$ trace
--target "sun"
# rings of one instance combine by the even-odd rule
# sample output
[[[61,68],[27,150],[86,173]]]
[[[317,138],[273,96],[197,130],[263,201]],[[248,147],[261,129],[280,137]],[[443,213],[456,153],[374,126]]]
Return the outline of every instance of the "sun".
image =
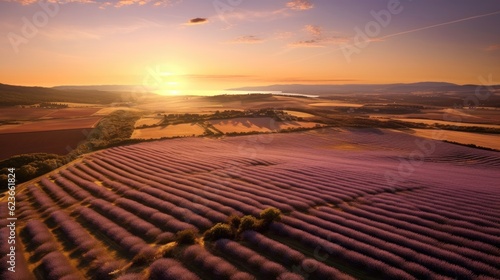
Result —
[[[169,72],[165,71],[166,72],[160,72],[158,84],[159,84],[158,88],[154,92],[157,94],[167,96],[175,95],[179,95],[184,84],[181,80],[182,80],[181,75],[168,71]]]

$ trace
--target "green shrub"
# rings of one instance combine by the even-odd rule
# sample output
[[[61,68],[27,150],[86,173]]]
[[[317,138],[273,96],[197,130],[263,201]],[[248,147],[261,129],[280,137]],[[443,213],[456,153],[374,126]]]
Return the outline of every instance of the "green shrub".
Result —
[[[204,233],[204,239],[210,241],[214,241],[216,240],[225,238],[230,239],[233,237],[233,232],[231,226],[228,224],[222,223],[218,223]]]
[[[274,221],[280,221],[281,219],[281,214],[282,214],[280,210],[276,208],[272,207],[264,209],[260,214],[260,218],[264,221],[264,223],[268,224]]]
[[[185,229],[187,230],[183,230],[176,233],[176,240],[175,240],[178,244],[189,245],[194,244],[196,241],[196,237],[197,233],[195,230],[191,229]]]
[[[234,214],[233,214],[228,217],[228,223],[231,227],[232,229],[237,230],[239,227],[241,222],[241,218],[238,216]]]
[[[259,226],[260,223],[255,217],[248,215],[243,217],[242,216],[241,221],[238,229],[238,233],[240,233],[246,230],[256,230]]]

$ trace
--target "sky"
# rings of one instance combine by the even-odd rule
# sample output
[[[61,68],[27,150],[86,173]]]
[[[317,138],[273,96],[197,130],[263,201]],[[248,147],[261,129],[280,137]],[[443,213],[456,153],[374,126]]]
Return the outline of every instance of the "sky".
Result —
[[[492,83],[500,84],[500,0],[400,0],[273,0],[0,0],[0,83],[35,86],[81,85],[139,85],[175,94],[191,90],[218,90],[243,86],[278,84],[359,84],[404,83],[427,81],[441,81],[462,84],[479,84],[482,76]]]

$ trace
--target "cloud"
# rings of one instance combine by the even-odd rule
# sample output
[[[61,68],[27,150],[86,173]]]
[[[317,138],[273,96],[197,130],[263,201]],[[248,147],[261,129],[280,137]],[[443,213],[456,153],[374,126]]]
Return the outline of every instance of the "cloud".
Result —
[[[249,10],[237,10],[228,12],[223,14],[219,14],[218,17],[220,20],[227,23],[235,21],[271,21],[289,16],[288,9],[284,8],[280,8],[282,9],[272,10],[255,11]]]
[[[293,35],[293,33],[288,31],[284,31],[286,32],[277,32],[275,35],[275,39],[282,40],[288,39],[292,37]]]
[[[289,44],[290,47],[325,47],[325,46],[320,39],[313,39],[309,40],[303,40],[294,42]]]
[[[197,17],[198,18],[193,18],[188,21],[187,25],[197,25],[204,24],[208,23],[208,19],[207,18],[203,18]]]
[[[241,36],[234,39],[230,41],[230,43],[239,44],[253,44],[262,43],[264,40],[256,36],[252,35],[248,35],[246,36]]]
[[[348,42],[350,38],[335,35],[334,37],[331,32],[324,32],[322,27],[315,25],[309,24],[304,27],[303,30],[313,37],[309,39],[298,40],[287,45],[290,47],[325,47],[329,45],[334,45]]]
[[[314,25],[306,25],[304,29],[309,33],[313,35],[314,36],[320,36],[322,34],[322,30],[320,26]]]
[[[308,0],[294,0],[289,2],[285,5],[289,8],[293,10],[297,10],[300,11],[312,9],[315,6]]]
[[[496,44],[494,45],[490,45],[485,48],[485,51],[499,51],[500,49],[500,44]]]

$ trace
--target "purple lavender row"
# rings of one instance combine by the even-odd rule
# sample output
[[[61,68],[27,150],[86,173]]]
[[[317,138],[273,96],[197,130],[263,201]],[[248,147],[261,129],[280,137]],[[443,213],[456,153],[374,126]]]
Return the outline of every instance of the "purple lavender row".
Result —
[[[451,212],[446,210],[441,210],[436,204],[432,207],[425,206],[419,203],[417,208],[419,213],[418,217],[433,222],[440,224],[445,224],[456,227],[463,228],[486,234],[500,236],[500,229],[497,228],[498,224],[489,222],[484,220],[478,215],[477,216],[470,212],[469,216],[459,215],[455,212]],[[397,206],[389,204],[391,200],[382,194],[379,198],[369,200],[375,202],[374,206],[387,210],[398,213],[413,215],[415,214],[415,210],[404,208],[400,200]],[[484,216],[484,212],[480,215]]]
[[[120,268],[121,265],[119,261],[115,261],[109,257],[109,253],[102,247],[100,247],[98,242],[77,222],[70,217],[69,215],[62,211],[55,211],[50,215],[50,219],[56,224],[58,225],[63,238],[72,246],[81,258],[79,262],[83,265],[90,265],[89,269],[92,273],[94,277],[99,277],[103,278],[109,275],[110,272]]]
[[[415,259],[417,253],[407,248],[395,244],[387,243],[384,241],[355,231],[347,228],[339,229],[337,231],[331,231],[331,227],[321,227],[316,225],[318,221],[312,217],[306,220],[300,220],[293,218],[288,218],[284,219],[285,224],[298,228],[310,233],[313,233],[317,236],[339,245],[349,250],[352,250],[372,258],[377,259],[392,267],[400,269],[418,278],[426,278],[433,274],[430,270],[417,263]],[[432,267],[438,267],[436,264]]]
[[[202,199],[207,198],[206,200],[212,199],[217,202],[228,205],[236,209],[240,209],[247,213],[251,211],[252,212],[258,213],[263,207],[261,204],[260,207],[253,207],[249,206],[256,203],[249,199],[238,197],[229,193],[229,194],[224,193],[224,195],[214,195],[215,192],[211,192],[207,190],[200,193],[200,191],[206,186],[200,185],[197,191],[201,195],[203,195]],[[102,171],[107,173],[112,178],[129,185],[134,184],[141,188],[146,186],[136,181],[119,175],[107,170],[108,169],[112,170],[116,172],[120,172],[120,170],[115,170],[111,167],[105,163],[101,163],[104,167],[95,166],[95,168],[101,169]],[[166,189],[166,185],[151,181],[146,181],[150,184],[156,188],[149,188],[146,190],[142,189],[142,191],[151,191],[151,194],[156,195],[162,190]],[[145,181],[143,178],[136,176],[131,176],[135,179],[141,181]],[[95,163],[89,163],[92,168]],[[198,196],[193,198],[193,200],[198,200]],[[245,200],[244,203],[239,202],[241,199]],[[189,188],[195,189],[196,185]],[[172,200],[172,196],[166,196]],[[172,185],[172,182],[166,182]],[[175,191],[175,188],[172,188],[172,191]],[[130,173],[127,177],[131,177]],[[246,205],[247,201],[250,205]],[[182,185],[178,187],[181,189]],[[230,198],[233,197],[234,199]]]
[[[477,274],[486,273],[491,276],[500,275],[500,271],[488,265],[462,256],[456,253],[434,246],[400,236],[396,233],[389,232],[360,224],[352,223],[357,226],[355,228],[347,227],[318,218],[313,216],[297,213],[293,215],[302,221],[312,224],[331,232],[328,236],[334,240],[336,233],[371,245],[376,249],[379,249],[378,255],[382,249],[406,259],[402,262],[394,262],[393,265],[404,268],[411,261],[418,263],[422,258],[418,256],[415,252],[429,256],[437,261],[423,263],[419,263],[439,273],[443,273],[446,271],[441,266],[452,267],[455,265],[469,270]],[[407,271],[420,277],[429,275],[429,271],[422,266],[418,271]],[[344,242],[350,242],[347,240],[342,242],[340,237],[337,241],[345,247],[349,246]],[[368,255],[372,253],[375,255],[375,250],[368,249],[370,252],[362,252]],[[463,271],[464,275],[471,274],[466,271]],[[448,275],[454,277],[456,275]],[[442,260],[443,262],[436,260]]]
[[[458,210],[456,206],[453,213],[439,203],[441,199],[435,197],[433,198],[427,198],[424,196],[418,201],[410,200],[409,196],[405,197],[405,201],[398,198],[391,194],[381,194],[376,197],[370,198],[370,201],[377,203],[381,206],[386,207],[400,206],[401,204],[410,205],[410,206],[416,204],[419,206],[410,207],[416,210],[423,210],[421,216],[434,221],[441,223],[446,220],[448,222],[466,222],[472,226],[477,226],[494,228],[498,227],[498,223],[491,221],[484,217],[484,213],[489,211],[481,211],[470,209],[466,209],[466,207],[461,207]],[[404,208],[397,211],[401,212],[405,210]],[[419,196],[423,193],[419,192]],[[468,213],[465,217],[465,212]]]
[[[102,198],[109,201],[113,201],[119,198],[119,196],[105,188],[94,183],[81,178],[65,170],[61,170],[59,173],[64,177],[69,180],[73,182],[77,185],[86,190],[94,196],[97,197]]]
[[[157,166],[162,166],[168,162],[171,166],[186,165],[191,168],[193,172],[210,172],[212,169],[211,165],[206,162],[201,163],[200,159],[196,160],[188,156],[193,153],[192,150],[190,154],[183,154],[182,161],[178,161],[178,158],[166,158],[162,155],[158,155],[158,153],[152,151],[141,149],[139,153],[135,153],[132,151],[119,151],[114,153],[114,156],[120,156],[128,158],[132,157],[139,162],[146,163],[150,162]]]
[[[119,166],[133,174],[139,175],[148,174],[149,179],[154,181],[154,183],[150,183],[151,185],[156,187],[167,192],[174,194],[180,198],[184,197],[187,199],[194,200],[192,196],[199,196],[200,188],[196,189],[191,189],[191,191],[186,190],[186,185],[189,186],[189,181],[184,180],[176,178],[169,176],[167,178],[163,178],[149,170],[149,167],[141,167],[130,161],[127,166],[120,164]],[[217,220],[213,220],[213,222],[221,222],[225,220],[229,214],[228,212],[224,217],[221,217]],[[210,203],[210,201],[202,197],[197,199],[198,201],[201,200],[205,203]],[[234,198],[238,198],[240,196],[227,192]],[[205,187],[209,184],[205,181],[199,184],[202,186],[205,185]],[[204,210],[205,216],[209,211],[209,209]],[[143,178],[138,176],[137,180],[143,180]],[[253,200],[247,199],[251,202]],[[178,200],[176,204],[180,203]]]
[[[190,220],[199,228],[207,228],[211,226],[212,222],[200,215],[194,213],[187,209],[195,209],[198,207],[205,207],[201,204],[195,205],[190,201],[183,198],[160,191],[163,185],[158,183],[142,177],[128,173],[110,165],[101,161],[97,160],[92,163],[98,163],[106,169],[114,172],[113,178],[124,183],[131,179],[139,182],[143,182],[155,187],[155,188],[148,187],[143,187],[142,190],[145,191],[145,188],[152,192],[156,192],[155,196],[159,195],[158,197],[162,199],[170,202],[174,204],[183,208],[183,211],[191,212],[192,216],[197,218]],[[123,177],[130,178],[123,180]],[[220,216],[218,219],[222,219]],[[211,209],[208,210],[212,211]]]
[[[258,171],[251,169],[249,170],[245,170],[245,176],[249,176],[258,177],[268,180],[274,187],[275,191],[280,192],[287,195],[287,197],[299,197],[304,201],[308,202],[312,205],[322,204],[326,204],[326,202],[322,197],[318,197],[317,193],[307,191],[303,192],[299,189],[292,190],[293,186],[285,179],[281,179],[276,176],[276,169],[269,170],[259,169]],[[218,172],[213,172],[214,175],[225,176],[224,172],[220,171]],[[270,172],[270,174],[267,173]]]
[[[267,237],[257,232],[248,230],[243,233],[242,239],[258,249],[259,252],[264,252],[288,267],[295,268],[307,268],[307,270],[301,272],[305,274],[304,278],[321,279],[329,279],[350,280],[355,279],[338,270],[323,263],[306,257],[301,253],[281,243]]]
[[[78,201],[71,196],[59,186],[54,183],[46,178],[42,178],[40,182],[42,186],[46,193],[47,193],[55,200],[57,204],[61,204],[64,207],[68,207],[73,205],[77,203]]]
[[[140,218],[134,214],[110,203],[101,199],[96,199],[91,201],[90,202],[90,206],[102,215],[110,219],[113,219],[117,225],[121,226],[130,232],[135,235],[141,236],[144,240],[149,241],[155,240],[157,236],[163,232],[158,228],[152,224]]]
[[[446,198],[441,198],[430,192],[420,192],[417,194],[408,194],[407,198],[411,201],[418,203],[427,209],[431,212],[442,211],[446,211],[447,215],[451,215],[455,217],[463,217],[460,219],[466,219],[480,223],[486,222],[498,224],[500,221],[500,215],[490,210],[496,208],[500,211],[497,205],[493,206],[478,208],[473,205],[476,204],[482,204],[481,199],[475,199],[471,196],[469,201],[466,203],[458,203],[460,207],[457,207],[457,202],[450,201],[450,195]],[[467,218],[470,216],[476,218],[474,219]],[[485,217],[484,213],[489,213]]]
[[[457,246],[463,246],[469,244],[470,248],[486,252],[490,250],[495,250],[495,248],[490,245],[466,239],[456,236],[447,233],[411,223],[406,221],[393,218],[386,215],[382,215],[358,208],[346,207],[340,205],[343,211],[350,214],[354,216],[361,217],[375,221],[381,222],[392,226],[410,231],[434,238],[443,242],[455,244]]]
[[[147,207],[153,208],[158,210],[158,213],[154,213],[150,218],[151,222],[157,225],[164,230],[176,232],[181,230],[190,229],[196,229],[197,227],[195,225],[188,223],[180,221],[183,220],[188,220],[190,221],[197,218],[197,216],[191,214],[191,212],[185,209],[180,208],[172,204],[155,197],[148,194],[137,191],[129,191],[124,194],[124,196],[137,202]],[[161,223],[165,226],[160,226]]]
[[[146,244],[141,238],[135,236],[129,232],[112,221],[89,208],[83,207],[79,207],[73,212],[76,214],[86,223],[87,223],[96,230],[102,233],[112,241],[116,244],[116,246],[132,256],[136,255],[140,252],[152,251],[154,249]]]
[[[428,237],[428,235],[424,235],[420,233],[408,230],[401,227],[397,227],[389,223],[385,223],[381,222],[376,219],[371,219],[360,216],[350,214],[344,211],[340,211],[325,207],[321,207],[316,210],[310,211],[310,214],[314,215],[322,219],[335,223],[353,228],[356,228],[356,224],[366,225],[358,229],[366,229],[370,231],[362,231],[368,234],[374,234],[382,232],[377,228],[387,232],[393,232],[406,238],[411,240],[415,240],[427,244],[436,246],[437,248],[442,247],[449,251],[455,252],[470,258],[475,259],[493,266],[500,261],[494,257],[483,252],[475,250],[476,247],[474,242],[465,239],[469,243],[460,243],[461,245],[448,244],[433,238],[431,233]],[[382,238],[384,236],[378,236]]]
[[[258,253],[234,241],[226,239],[219,239],[215,244],[215,249],[222,254],[228,259],[234,260],[241,263],[245,263],[247,265],[261,277],[267,279],[274,279],[278,278],[282,274],[288,272],[286,268],[279,264],[268,259],[264,257]]]
[[[148,178],[156,183],[152,184],[157,188],[173,194],[180,199],[171,202],[178,204],[186,204],[188,200],[194,202],[194,205],[197,211],[201,212],[214,223],[225,221],[231,213],[225,206],[213,202],[204,198],[199,198],[195,200],[203,203],[196,203],[192,196],[198,194],[200,189],[191,189],[191,192],[187,191],[185,187],[179,185],[164,178],[158,174],[162,171],[154,172],[154,167],[141,167],[140,164],[128,162],[125,160],[120,164],[126,165],[129,171],[134,174],[142,174],[142,178],[146,174]],[[168,186],[173,185],[172,188]]]
[[[219,180],[221,185],[234,190],[234,192],[242,195],[243,196],[255,197],[260,203],[267,205],[271,205],[283,211],[293,211],[293,209],[302,210],[309,208],[314,204],[310,202],[307,202],[299,197],[295,196],[288,196],[282,192],[277,191],[273,191],[271,187],[266,187],[266,184],[261,182],[260,183],[256,182],[258,180],[246,180],[252,177],[245,173],[245,179],[236,180],[232,179]],[[213,174],[202,174],[195,176],[197,179],[208,180],[218,179],[214,178]],[[249,183],[249,181],[253,181],[255,183]]]
[[[152,263],[149,268],[149,275],[148,279],[151,280],[201,280],[198,276],[186,268],[179,262],[177,260],[165,258],[161,258]]]
[[[449,227],[437,226],[436,223],[420,219],[416,216],[418,213],[416,210],[414,215],[402,214],[400,214],[374,207],[366,205],[361,205],[359,209],[365,209],[374,213],[382,215],[386,215],[389,217],[393,217],[399,220],[406,221],[425,227],[429,228],[433,228],[438,227],[439,231],[448,232],[454,235],[463,237],[467,239],[479,241],[493,246],[500,247],[500,237],[493,236],[479,232],[475,232],[470,230],[453,227]]]
[[[382,275],[381,278],[388,279],[415,279],[414,277],[405,272],[400,269],[392,267],[376,259],[364,255],[355,251],[351,251],[337,244],[328,241],[306,231],[294,228],[290,226],[280,223],[273,223],[270,228],[273,233],[290,238],[295,242],[299,242],[304,246],[311,248],[311,252],[319,248],[340,259],[344,262],[364,271],[376,275]]]
[[[255,278],[251,275],[245,272],[241,272],[233,265],[224,259],[219,257],[215,256],[208,251],[203,248],[199,245],[191,245],[185,249],[182,255],[182,259],[185,263],[189,263],[202,270],[206,273],[208,279],[219,279],[223,280],[242,279],[240,280],[246,279],[250,280]]]
[[[75,198],[80,201],[90,200],[90,199],[94,197],[87,191],[81,188],[81,187],[59,175],[55,175],[54,178],[56,183],[63,189],[68,193]]]
[[[37,212],[42,213],[49,213],[49,214],[54,211],[58,208],[55,203],[45,192],[41,190],[37,187],[33,185],[30,185],[25,188],[29,191],[31,197],[33,198],[35,203],[34,203],[38,208]]]

